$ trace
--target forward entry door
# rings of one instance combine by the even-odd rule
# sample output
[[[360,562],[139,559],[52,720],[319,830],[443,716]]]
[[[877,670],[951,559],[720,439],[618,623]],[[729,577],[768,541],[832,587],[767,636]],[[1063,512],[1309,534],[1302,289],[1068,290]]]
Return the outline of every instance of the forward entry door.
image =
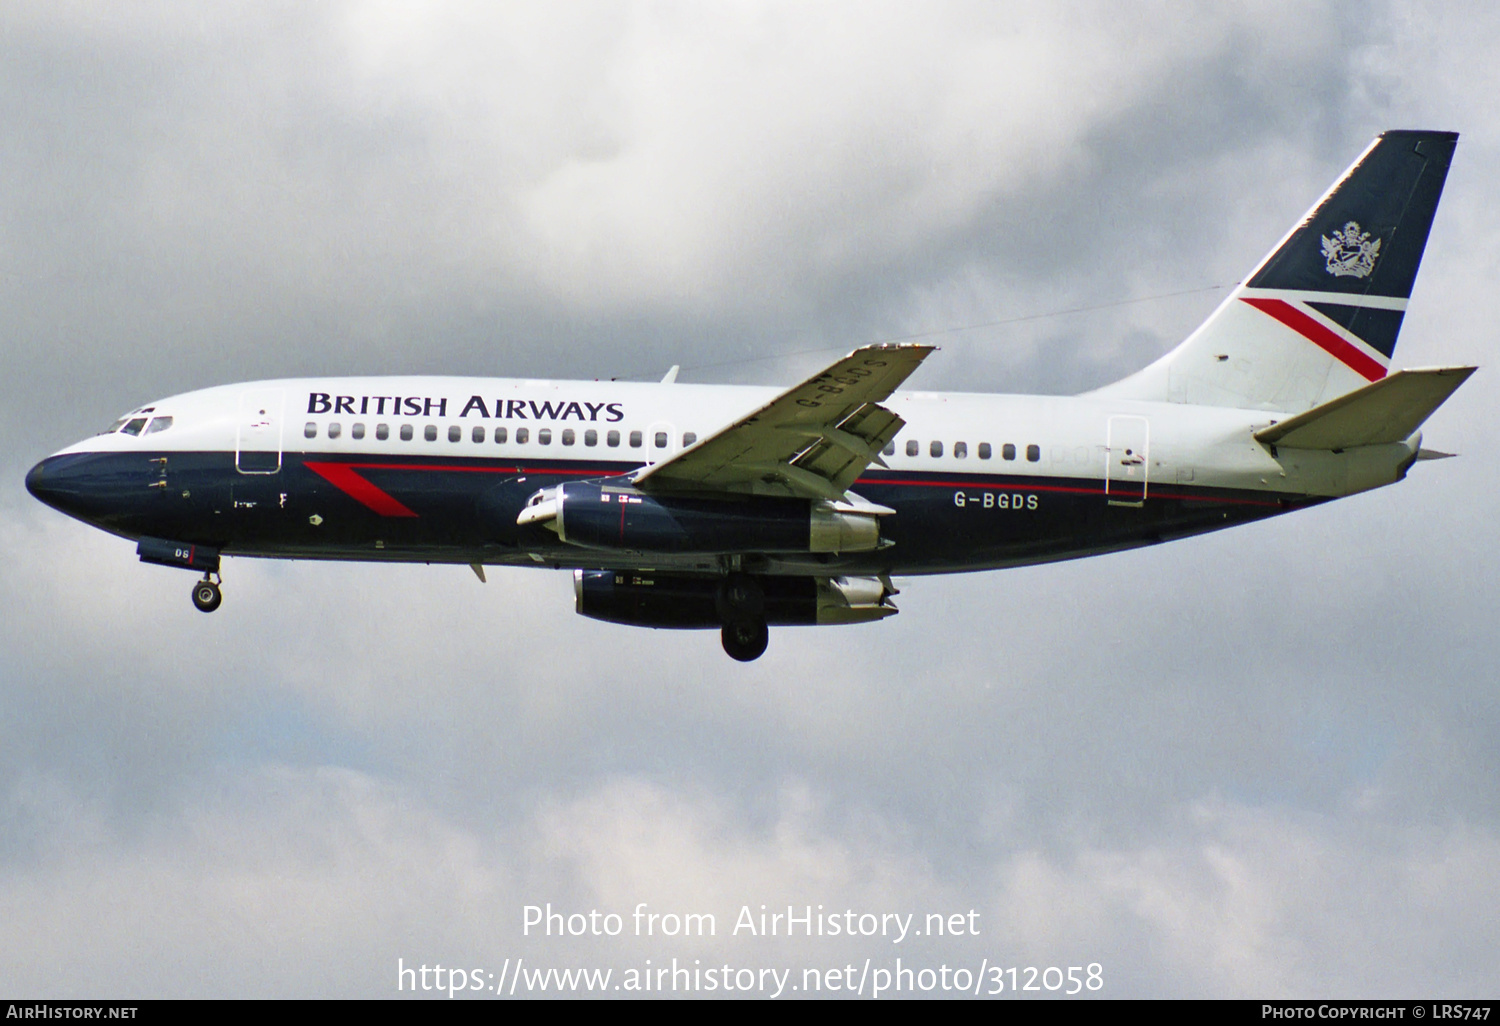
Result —
[[[242,474],[274,474],[279,472],[282,463],[284,390],[279,388],[251,388],[241,393],[239,402],[236,444],[236,468]]]

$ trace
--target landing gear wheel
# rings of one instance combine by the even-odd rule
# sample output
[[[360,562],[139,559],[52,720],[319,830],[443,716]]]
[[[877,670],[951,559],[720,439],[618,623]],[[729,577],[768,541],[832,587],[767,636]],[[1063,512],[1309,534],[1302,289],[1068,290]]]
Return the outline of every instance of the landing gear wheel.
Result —
[[[222,593],[219,585],[209,578],[205,577],[194,585],[192,593],[192,601],[197,609],[206,613],[216,610],[222,604]]]
[[[741,662],[750,662],[760,657],[768,647],[769,633],[765,620],[742,620],[724,624],[721,634],[724,651],[732,658]]]

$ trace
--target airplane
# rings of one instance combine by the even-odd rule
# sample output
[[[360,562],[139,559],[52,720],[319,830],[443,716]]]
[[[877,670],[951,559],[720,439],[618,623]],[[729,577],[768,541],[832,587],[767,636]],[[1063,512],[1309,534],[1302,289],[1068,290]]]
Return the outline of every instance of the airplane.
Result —
[[[175,395],[132,410],[102,433],[41,460],[25,478],[31,494],[59,511],[135,542],[140,561],[202,572],[191,599],[205,613],[220,607],[223,556],[469,564],[482,582],[486,565],[533,566],[572,570],[577,613],[604,621],[652,628],[719,629],[728,656],[750,662],[765,652],[771,626],[867,623],[895,614],[893,578],[998,569],[1126,550],[1270,517],[1400,481],[1415,462],[1449,455],[1422,448],[1421,425],[1476,369],[1460,366],[1390,371],[1394,347],[1457,140],[1455,132],[1387,131],[1377,138],[1196,331],[1154,363],[1120,381],[1074,397],[897,391],[935,347],[913,343],[864,345],[791,389],[676,383],[676,367],[659,383],[438,377],[305,378],[234,384]]]

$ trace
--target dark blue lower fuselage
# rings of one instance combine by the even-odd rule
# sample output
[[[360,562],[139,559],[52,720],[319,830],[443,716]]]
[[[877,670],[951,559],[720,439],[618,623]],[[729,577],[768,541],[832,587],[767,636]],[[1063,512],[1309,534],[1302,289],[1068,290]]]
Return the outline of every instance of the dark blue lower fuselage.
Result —
[[[516,526],[516,517],[531,494],[567,480],[592,479],[628,473],[640,464],[608,461],[514,461],[445,457],[344,457],[287,453],[274,473],[242,473],[233,453],[215,452],[65,453],[39,463],[27,476],[28,489],[40,500],[87,523],[127,538],[159,538],[211,547],[229,555],[283,558],[617,567],[641,565],[711,569],[713,553],[664,560],[656,555],[567,545],[543,525]],[[771,555],[763,568],[772,573],[937,573],[989,569],[1076,557],[1159,542],[1238,524],[1325,501],[1321,498],[1155,483],[1139,505],[1111,504],[1099,480],[1019,474],[887,471],[871,470],[854,486],[862,497],[897,511],[881,521],[882,548],[871,553]]]

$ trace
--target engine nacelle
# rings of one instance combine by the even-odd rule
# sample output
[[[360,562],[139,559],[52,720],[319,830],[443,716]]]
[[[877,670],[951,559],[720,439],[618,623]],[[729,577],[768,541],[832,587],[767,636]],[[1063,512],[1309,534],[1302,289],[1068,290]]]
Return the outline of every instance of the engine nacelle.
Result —
[[[516,520],[519,525],[538,523],[553,529],[564,542],[589,548],[668,553],[842,553],[872,551],[880,546],[879,513],[842,503],[750,496],[728,499],[653,496],[625,484],[577,480],[535,493]]]
[[[635,626],[686,629],[721,627],[723,577],[662,574],[646,571],[574,571],[576,612],[594,619]],[[876,621],[897,612],[883,583],[878,578],[852,577],[828,578],[763,576],[755,579],[763,595],[763,614],[767,626],[846,624]]]

